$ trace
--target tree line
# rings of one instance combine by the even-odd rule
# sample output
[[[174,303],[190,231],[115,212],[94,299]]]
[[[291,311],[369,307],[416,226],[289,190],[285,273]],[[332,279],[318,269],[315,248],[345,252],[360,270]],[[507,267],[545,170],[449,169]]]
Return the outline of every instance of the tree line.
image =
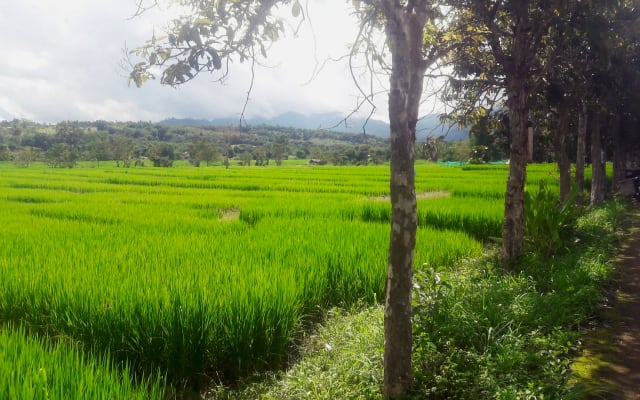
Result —
[[[258,166],[267,165],[271,162],[278,165],[285,159],[291,158],[319,160],[323,163],[342,165],[381,163],[388,161],[389,153],[389,141],[377,137],[318,130],[309,130],[261,125],[245,127],[221,126],[198,127],[194,126],[178,126],[147,122],[65,121],[54,124],[43,124],[25,120],[15,119],[11,121],[0,121],[0,161],[12,161],[20,166],[27,167],[34,161],[46,162],[53,167],[74,167],[78,161],[92,161],[96,163],[112,160],[120,167],[147,165],[169,167],[177,160],[188,160],[193,166],[234,163],[245,166],[254,165]]]
[[[356,165],[379,164],[389,162],[390,142],[378,137],[319,130],[315,131],[289,127],[253,126],[240,128],[231,126],[195,126],[142,122],[64,121],[54,124],[43,124],[27,120],[16,119],[9,121],[0,121],[0,161],[11,161],[26,168],[34,161],[45,162],[54,167],[74,167],[77,161],[91,161],[98,163],[111,160],[123,167],[140,165],[146,161],[148,165],[169,166],[176,160],[187,160],[196,166],[224,163],[225,157],[240,165],[269,165],[285,158],[310,159],[333,165]],[[433,161],[456,161],[482,163],[508,160],[508,131],[503,124],[497,124],[494,116],[471,126],[468,140],[448,141],[443,137],[427,137],[415,147],[415,158]],[[553,162],[552,129],[545,126],[536,130],[533,158],[537,162]],[[570,138],[568,147],[575,150],[575,142]],[[605,141],[606,151],[610,154],[609,142]],[[570,153],[573,163],[576,156]]]

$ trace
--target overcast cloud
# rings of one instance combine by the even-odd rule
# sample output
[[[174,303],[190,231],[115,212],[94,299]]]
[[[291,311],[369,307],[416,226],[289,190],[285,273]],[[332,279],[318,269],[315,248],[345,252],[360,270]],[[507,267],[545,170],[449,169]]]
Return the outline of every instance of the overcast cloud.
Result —
[[[124,46],[134,47],[141,44],[152,35],[154,26],[160,27],[167,16],[157,10],[132,20],[127,19],[135,10],[135,0],[0,0],[0,41],[2,52],[0,63],[0,119],[24,118],[42,122],[55,122],[63,120],[159,120],[170,117],[182,118],[186,117],[199,118],[238,117],[242,110],[250,78],[248,65],[235,65],[225,86],[212,82],[215,77],[206,75],[177,89],[162,86],[153,81],[138,89],[127,84],[126,72],[120,68]],[[352,82],[345,64],[332,63],[309,84],[304,85],[313,72],[314,55],[321,60],[329,56],[336,57],[347,53],[347,43],[352,42],[355,34],[355,23],[345,10],[346,1],[318,0],[310,2],[316,39],[316,51],[308,27],[298,39],[284,39],[269,50],[269,68],[259,68],[246,117],[271,117],[290,111],[309,113],[336,111],[346,113],[354,107],[358,93]],[[378,99],[378,118],[385,118],[386,95]]]

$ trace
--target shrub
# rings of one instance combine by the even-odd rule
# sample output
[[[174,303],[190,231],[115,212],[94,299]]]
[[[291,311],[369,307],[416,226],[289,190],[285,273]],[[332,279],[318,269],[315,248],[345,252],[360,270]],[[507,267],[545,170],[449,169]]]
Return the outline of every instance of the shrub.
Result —
[[[525,192],[525,239],[532,251],[548,257],[557,254],[561,251],[566,249],[574,238],[574,226],[577,215],[577,209],[575,205],[575,189],[564,202],[560,202],[556,194],[549,190],[545,181],[540,181],[538,191],[534,194]]]

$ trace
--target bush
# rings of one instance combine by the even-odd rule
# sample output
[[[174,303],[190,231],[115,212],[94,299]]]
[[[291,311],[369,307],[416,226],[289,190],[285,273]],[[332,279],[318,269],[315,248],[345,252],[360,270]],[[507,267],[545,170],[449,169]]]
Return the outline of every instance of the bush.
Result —
[[[559,201],[557,195],[548,189],[546,182],[540,181],[538,190],[534,195],[526,191],[525,198],[525,240],[530,247],[529,250],[547,257],[557,254],[566,249],[574,239],[574,231],[578,210],[575,205],[575,191],[563,202]]]
[[[603,207],[591,208],[573,224],[563,221],[574,228],[572,234],[582,239],[563,254],[550,258],[539,254],[527,253],[514,274],[502,274],[499,264],[499,253],[487,254],[486,258],[461,262],[453,269],[424,268],[416,272],[414,298],[414,371],[417,381],[414,398],[453,399],[568,399],[571,388],[567,386],[572,358],[580,348],[581,327],[592,317],[602,296],[601,288],[611,278],[612,268],[607,262],[615,246],[623,210],[619,204],[612,203]],[[553,197],[544,187],[537,199],[537,212],[555,206],[550,212],[565,216]]]

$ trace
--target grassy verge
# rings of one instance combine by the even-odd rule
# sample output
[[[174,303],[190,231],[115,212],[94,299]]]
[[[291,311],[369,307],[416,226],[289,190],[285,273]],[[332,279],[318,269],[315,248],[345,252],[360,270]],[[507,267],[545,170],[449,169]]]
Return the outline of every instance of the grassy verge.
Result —
[[[593,315],[602,296],[602,287],[611,277],[612,271],[608,261],[615,247],[623,209],[618,203],[611,203],[604,207],[590,210],[577,219],[571,239],[573,245],[561,254],[542,256],[530,253],[522,261],[518,271],[505,275],[496,268],[496,261],[491,258],[462,265],[454,271],[424,272],[417,276],[422,288],[419,292],[416,313],[416,374],[418,378],[418,397],[467,399],[472,398],[516,399],[531,398],[571,398],[565,384],[570,372],[571,357],[580,346],[581,328]]]
[[[602,287],[611,277],[612,271],[608,261],[617,244],[624,208],[620,203],[612,202],[602,207],[587,210],[575,223],[568,247],[560,254],[541,256],[530,254],[523,259],[518,270],[505,276],[498,267],[498,257],[489,253],[484,258],[461,262],[454,268],[444,269],[425,265],[417,270],[414,318],[414,366],[416,385],[412,398],[449,399],[563,399],[575,397],[566,383],[569,376],[572,357],[580,347],[581,329],[592,318],[602,296]],[[207,395],[211,399],[381,399],[383,331],[381,307],[374,307],[351,313],[332,312],[316,334],[307,338],[299,361],[286,372],[253,382],[248,382],[239,389],[216,388]]]

